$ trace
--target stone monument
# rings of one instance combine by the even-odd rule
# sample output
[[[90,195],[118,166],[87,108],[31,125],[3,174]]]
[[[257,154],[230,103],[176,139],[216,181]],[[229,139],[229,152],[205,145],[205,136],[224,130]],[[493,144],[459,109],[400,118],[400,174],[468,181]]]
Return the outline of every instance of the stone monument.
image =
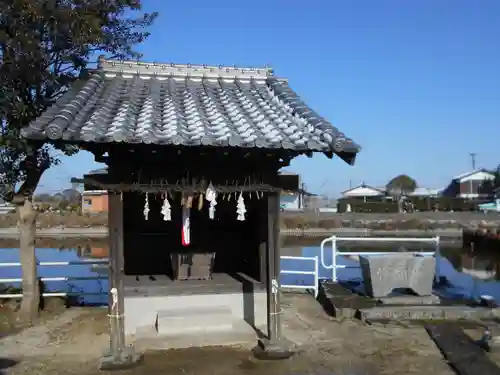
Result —
[[[436,260],[434,256],[424,256],[412,253],[392,253],[394,254],[374,255],[370,255],[360,256],[360,262],[365,289],[366,294],[374,298],[386,297],[395,289],[409,289],[419,296],[431,296],[435,272]]]

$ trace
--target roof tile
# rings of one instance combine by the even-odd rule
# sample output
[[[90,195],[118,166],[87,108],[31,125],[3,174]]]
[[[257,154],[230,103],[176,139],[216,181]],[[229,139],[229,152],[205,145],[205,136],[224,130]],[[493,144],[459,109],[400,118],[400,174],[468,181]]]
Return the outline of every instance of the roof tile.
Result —
[[[306,105],[290,87],[286,81],[273,76],[265,69],[215,67],[117,62],[101,60],[103,67],[84,81],[78,82],[41,116],[21,132],[24,137],[34,139],[64,140],[71,142],[117,142],[191,146],[196,145],[271,148],[284,148],[293,150],[358,153],[359,146]]]

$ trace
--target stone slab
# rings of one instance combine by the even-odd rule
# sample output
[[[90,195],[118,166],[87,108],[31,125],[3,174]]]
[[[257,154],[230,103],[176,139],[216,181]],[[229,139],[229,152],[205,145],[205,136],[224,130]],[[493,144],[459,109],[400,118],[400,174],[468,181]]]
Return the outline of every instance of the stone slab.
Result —
[[[382,306],[358,310],[358,317],[362,320],[370,320],[374,321],[379,320],[448,320],[477,319],[491,319],[494,317],[492,309],[481,307],[455,306],[437,306],[424,305],[420,306]]]
[[[386,297],[395,289],[409,289],[419,296],[427,296],[432,294],[432,290],[435,271],[436,261],[435,257],[429,256],[422,256],[411,253],[395,253],[393,254],[359,256],[366,294],[374,298]]]
[[[213,307],[204,307],[181,309],[175,309],[158,311],[156,324],[157,330],[159,335],[175,335],[193,333],[198,333],[203,334],[208,332],[219,331],[226,331],[231,330],[235,319],[230,308],[223,306],[215,306]]]
[[[320,284],[320,289],[318,295],[318,301],[329,315],[338,318],[354,318],[358,310],[358,309],[370,307],[377,305],[377,301],[370,298],[353,293],[353,291],[340,284],[329,281]]]
[[[429,296],[401,296],[385,297],[379,298],[379,302],[383,305],[440,305],[440,298],[434,294]]]

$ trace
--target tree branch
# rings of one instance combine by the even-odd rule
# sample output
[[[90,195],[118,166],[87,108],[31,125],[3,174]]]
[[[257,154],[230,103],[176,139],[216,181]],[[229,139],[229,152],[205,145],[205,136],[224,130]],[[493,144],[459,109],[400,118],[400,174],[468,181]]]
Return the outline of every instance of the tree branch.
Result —
[[[25,166],[25,178],[18,191],[14,193],[12,197],[11,202],[16,205],[22,205],[27,198],[32,196],[34,192],[37,187],[42,175],[49,166],[50,165],[39,165],[38,160],[38,151],[30,147],[28,154],[26,155]]]

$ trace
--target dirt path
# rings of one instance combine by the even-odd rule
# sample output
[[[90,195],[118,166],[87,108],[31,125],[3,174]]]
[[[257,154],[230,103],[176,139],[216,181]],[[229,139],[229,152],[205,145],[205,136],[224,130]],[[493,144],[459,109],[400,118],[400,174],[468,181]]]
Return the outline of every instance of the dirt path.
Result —
[[[284,336],[300,345],[300,352],[291,359],[284,361],[259,361],[252,358],[248,350],[241,347],[209,347],[146,353],[144,363],[137,368],[123,372],[124,374],[149,375],[159,374],[178,375],[302,375],[310,374],[327,375],[368,375],[417,374],[426,373],[438,375],[453,374],[422,327],[412,327],[375,325],[367,326],[352,320],[336,321],[328,317],[312,297],[305,295],[286,295],[283,299]],[[79,375],[98,374],[97,361],[108,345],[106,311],[102,309],[82,309],[70,309],[45,325],[31,328],[13,336],[6,337],[0,340],[0,366],[5,366],[4,373],[8,375],[26,374]]]

